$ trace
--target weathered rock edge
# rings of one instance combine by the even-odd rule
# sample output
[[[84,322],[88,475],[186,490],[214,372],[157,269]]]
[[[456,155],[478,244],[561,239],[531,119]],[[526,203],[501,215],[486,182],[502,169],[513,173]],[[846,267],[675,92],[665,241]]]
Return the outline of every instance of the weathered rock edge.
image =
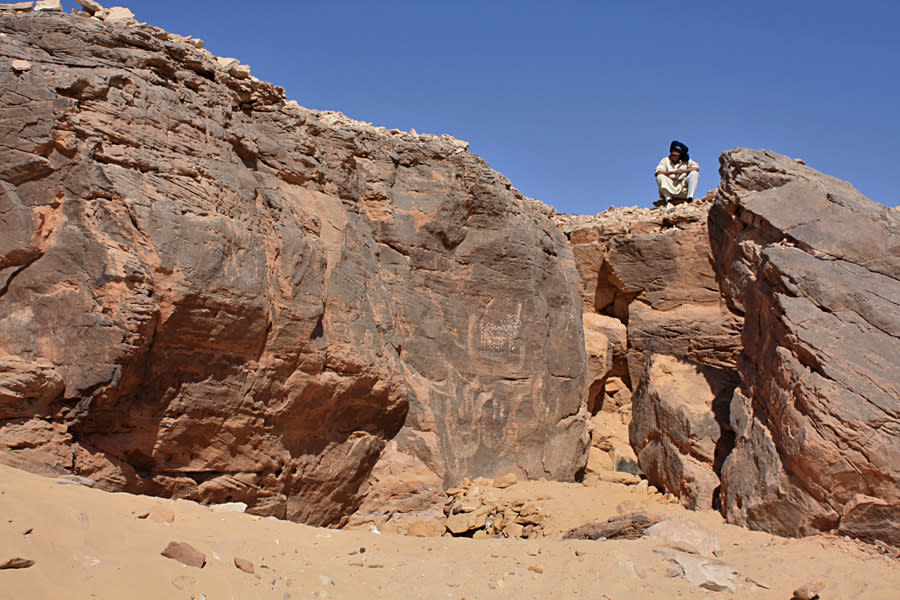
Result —
[[[714,191],[698,201],[664,209],[617,208],[594,216],[557,215],[556,220],[570,241],[583,286],[585,336],[588,355],[588,406],[591,411],[631,411],[627,436],[641,470],[651,484],[674,494],[689,508],[719,508],[719,471],[734,442],[727,411],[737,380],[736,365],[741,349],[742,318],[729,310],[716,277],[707,230],[708,213],[715,195]]]
[[[730,405],[730,421],[736,437],[734,448],[722,468],[722,508],[729,521],[785,535],[800,535],[834,529],[854,537],[900,544],[900,366],[900,212],[871,201],[848,184],[773,152],[735,149],[720,156],[722,182],[709,216],[709,232],[717,272],[732,310],[743,315],[742,350],[738,366],[741,382]]]
[[[433,483],[454,484],[465,477],[505,475],[572,480],[584,468],[588,445],[583,397],[585,353],[572,252],[549,218],[553,210],[523,196],[457,139],[374,128],[336,113],[309,111],[286,99],[282,89],[252,77],[245,64],[212,56],[199,42],[127,19],[120,22],[46,12],[0,15],[0,387],[0,460],[30,469],[90,476],[99,487],[214,502],[244,501],[256,512],[317,524],[339,524],[386,479],[369,480],[389,439],[411,474],[392,475],[406,497],[433,494]],[[29,69],[12,68],[12,60],[28,61]]]

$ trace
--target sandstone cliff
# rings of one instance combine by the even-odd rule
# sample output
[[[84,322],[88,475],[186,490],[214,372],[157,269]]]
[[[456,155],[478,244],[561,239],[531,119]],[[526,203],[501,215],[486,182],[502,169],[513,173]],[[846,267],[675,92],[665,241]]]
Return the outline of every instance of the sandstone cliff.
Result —
[[[336,113],[311,111],[285,99],[282,89],[252,77],[248,66],[203,51],[201,42],[137,23],[128,12],[100,9],[90,2],[80,16],[22,10],[0,13],[0,461],[35,471],[87,475],[104,488],[215,502],[245,501],[255,513],[327,525],[378,523],[400,529],[424,515],[444,520],[445,489],[481,475],[579,480],[588,457],[588,414],[613,411],[626,422],[633,454],[648,481],[693,508],[720,508],[731,522],[788,536],[827,530],[900,545],[900,320],[900,216],[868,200],[849,185],[775,153],[738,149],[722,154],[720,188],[696,203],[660,210],[615,209],[593,217],[561,215],[523,196],[457,139],[376,128]],[[609,440],[613,467],[633,468]],[[476,481],[450,493],[461,507],[460,492],[481,492]]]
[[[737,380],[734,370],[740,349],[741,318],[731,313],[717,283],[707,233],[707,216],[712,196],[691,204],[684,204],[667,210],[615,209],[594,217],[561,216],[556,219],[569,238],[583,282],[585,332],[597,332],[586,338],[589,357],[610,356],[605,366],[588,370],[588,405],[594,410],[602,410],[607,403],[631,402],[632,414],[629,436],[639,464],[652,484],[676,494],[692,509],[718,506],[719,470],[733,443],[727,408]]]
[[[584,466],[587,451],[581,306],[571,252],[542,205],[526,199],[455,138],[390,131],[288,103],[281,88],[257,80],[235,59],[217,59],[194,41],[127,20],[28,12],[0,15],[0,390],[0,460],[35,470],[68,471],[96,479],[107,489],[193,498],[204,502],[245,501],[253,511],[318,524],[341,524],[398,464],[403,493],[433,502],[441,487],[468,476],[504,474],[572,480]]]

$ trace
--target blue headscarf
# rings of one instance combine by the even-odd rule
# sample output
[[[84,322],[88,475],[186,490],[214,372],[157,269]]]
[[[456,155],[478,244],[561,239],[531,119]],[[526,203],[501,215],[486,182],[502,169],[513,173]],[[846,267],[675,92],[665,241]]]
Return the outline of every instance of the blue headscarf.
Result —
[[[673,140],[670,145],[670,153],[674,150],[680,151],[680,158],[681,162],[688,162],[690,159],[688,149],[686,145],[677,140]]]

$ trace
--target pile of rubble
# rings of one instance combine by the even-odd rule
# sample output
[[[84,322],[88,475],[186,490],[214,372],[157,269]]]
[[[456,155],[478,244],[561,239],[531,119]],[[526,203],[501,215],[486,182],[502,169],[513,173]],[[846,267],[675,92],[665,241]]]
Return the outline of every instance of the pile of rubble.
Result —
[[[252,76],[250,66],[241,63],[237,59],[228,57],[217,57],[203,48],[205,44],[203,40],[173,33],[139,22],[132,11],[125,7],[118,6],[106,8],[93,0],[74,0],[81,6],[83,10],[72,10],[73,14],[102,21],[106,23],[135,28],[141,28],[148,31],[156,37],[160,37],[172,42],[183,43],[197,50],[203,50],[204,57],[215,60],[217,66],[231,77],[238,80],[250,80],[259,83],[258,79]],[[8,4],[0,4],[0,13],[5,12],[21,13],[34,12],[63,12],[60,0],[40,0]]]
[[[584,243],[588,241],[606,239],[618,235],[636,235],[654,233],[685,224],[705,220],[710,206],[715,197],[716,190],[714,188],[692,203],[685,203],[658,208],[643,208],[636,206],[611,206],[606,210],[592,215],[556,214],[554,218],[557,225],[575,243]]]
[[[520,538],[534,538],[543,537],[542,524],[546,517],[538,505],[531,501],[519,500],[503,500],[493,495],[492,490],[505,488],[517,483],[516,477],[511,474],[493,480],[478,478],[473,481],[466,479],[460,487],[446,490],[450,498],[445,506],[447,532],[453,536],[478,538],[495,537]]]
[[[284,112],[305,120],[309,117],[316,119],[326,126],[341,126],[357,133],[371,133],[390,138],[398,138],[403,142],[417,142],[427,145],[443,156],[468,151],[469,143],[446,134],[440,135],[419,133],[413,128],[409,132],[377,126],[369,122],[354,120],[339,112],[310,110],[302,107],[295,101],[286,99],[282,88],[260,80],[251,74],[251,67],[234,58],[216,56],[204,48],[205,44],[202,39],[172,33],[139,21],[129,8],[118,6],[107,8],[92,0],[74,0],[81,6],[81,10],[72,10],[73,14],[115,25],[142,30],[157,38],[190,47],[196,56],[192,58],[185,55],[186,61],[196,64],[199,72],[209,73],[215,70],[217,78],[238,94],[241,108],[281,105]],[[60,0],[33,0],[19,3],[0,3],[0,13],[64,12]],[[526,199],[546,214],[552,215],[553,209],[536,200]],[[32,66],[24,60],[12,66],[18,72],[27,71]],[[188,82],[189,86],[198,87],[194,82]],[[503,180],[511,187],[508,180]]]
[[[99,19],[103,21],[124,24],[137,23],[134,14],[128,8],[120,7],[105,8],[93,0],[75,0],[84,10],[72,12]],[[39,0],[6,4],[0,4],[0,11],[26,12],[31,11],[63,12],[60,0]]]

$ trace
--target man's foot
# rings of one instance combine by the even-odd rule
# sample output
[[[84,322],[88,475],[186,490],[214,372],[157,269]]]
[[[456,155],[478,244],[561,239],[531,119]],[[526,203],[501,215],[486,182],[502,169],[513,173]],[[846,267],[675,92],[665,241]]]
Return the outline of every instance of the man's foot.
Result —
[[[665,206],[668,202],[669,201],[665,198],[660,198],[653,202],[654,207],[661,207]]]
[[[692,197],[688,197],[686,201],[689,203],[692,203],[694,200],[694,198]]]

